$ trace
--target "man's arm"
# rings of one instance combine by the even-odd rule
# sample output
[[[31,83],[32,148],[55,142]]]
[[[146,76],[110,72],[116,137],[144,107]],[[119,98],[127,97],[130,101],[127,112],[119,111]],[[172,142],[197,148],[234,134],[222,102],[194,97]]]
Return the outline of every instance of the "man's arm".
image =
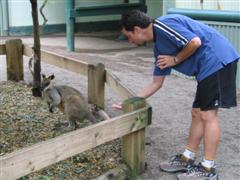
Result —
[[[175,56],[163,55],[159,55],[158,58],[157,65],[160,69],[164,69],[165,68],[174,66],[181,63],[182,62],[193,54],[201,45],[201,41],[199,37],[195,37],[178,53],[176,57]]]
[[[165,77],[166,76],[154,76],[152,82],[149,84],[138,93],[137,96],[145,98],[147,98],[151,96],[162,87]]]
[[[166,76],[154,76],[152,82],[146,86],[143,90],[138,93],[137,96],[145,98],[147,98],[154,94],[154,93],[162,87],[165,77]],[[112,107],[116,109],[122,109],[122,104],[120,103],[116,104],[113,104]]]

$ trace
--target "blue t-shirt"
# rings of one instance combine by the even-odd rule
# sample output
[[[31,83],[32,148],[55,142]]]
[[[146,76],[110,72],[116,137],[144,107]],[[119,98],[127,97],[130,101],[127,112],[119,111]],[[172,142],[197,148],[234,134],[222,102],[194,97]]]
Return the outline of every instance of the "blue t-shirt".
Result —
[[[194,20],[188,17],[182,15],[173,14],[167,15],[157,18],[153,24],[153,29],[155,46],[154,47],[155,65],[153,74],[154,76],[165,75],[169,75],[172,68],[186,75],[195,76],[198,82],[202,80],[225,66],[225,65],[230,63],[236,60],[240,57],[239,55],[228,40],[218,32],[212,28],[200,22]],[[195,53],[181,63],[175,66],[170,68],[166,68],[162,70],[156,66],[156,63],[158,55],[168,55],[175,56],[195,37],[199,37],[201,40],[201,45],[195,52]]]

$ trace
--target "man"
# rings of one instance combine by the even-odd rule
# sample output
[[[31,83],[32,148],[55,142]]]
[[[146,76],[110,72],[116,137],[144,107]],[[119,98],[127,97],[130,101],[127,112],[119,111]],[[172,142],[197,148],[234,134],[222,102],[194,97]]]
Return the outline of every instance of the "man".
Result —
[[[152,82],[145,87],[138,95],[147,99],[162,87],[165,77],[171,73],[172,68],[186,75],[195,76],[198,84],[197,87],[195,99],[192,106],[192,123],[190,129],[188,141],[185,149],[182,154],[177,155],[164,162],[160,163],[160,167],[163,171],[172,172],[177,172],[181,171],[185,173],[177,175],[179,180],[185,179],[189,180],[193,179],[216,180],[217,176],[215,160],[217,148],[220,137],[220,131],[218,115],[218,108],[228,108],[236,106],[236,86],[235,82],[236,76],[237,63],[239,56],[227,39],[222,36],[215,30],[197,21],[182,15],[168,15],[157,18],[154,22],[145,14],[137,10],[135,10],[122,15],[121,23],[122,27],[122,32],[128,37],[128,41],[135,44],[140,45],[148,41],[154,41],[154,51],[155,61]],[[197,165],[194,164],[197,150],[202,139],[204,144],[204,156],[202,162]]]

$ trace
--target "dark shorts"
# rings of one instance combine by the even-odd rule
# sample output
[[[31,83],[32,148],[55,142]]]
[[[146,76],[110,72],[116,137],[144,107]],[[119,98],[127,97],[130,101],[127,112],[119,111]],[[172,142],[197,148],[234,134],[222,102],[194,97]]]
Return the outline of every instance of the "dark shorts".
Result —
[[[236,93],[236,77],[237,65],[237,61],[234,61],[218,71],[209,76],[200,82],[198,83],[197,88],[195,99],[192,106],[194,108],[199,108],[203,111],[220,108],[228,108],[232,107],[237,106]]]

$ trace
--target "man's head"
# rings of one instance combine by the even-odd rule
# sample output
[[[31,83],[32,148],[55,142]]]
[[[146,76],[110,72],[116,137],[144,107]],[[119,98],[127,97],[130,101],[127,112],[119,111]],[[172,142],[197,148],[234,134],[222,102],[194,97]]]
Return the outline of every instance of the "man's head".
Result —
[[[150,17],[149,17],[144,13],[138,10],[133,10],[122,15],[121,22],[122,31],[128,38],[129,42],[134,43],[140,45],[147,41],[152,39],[149,39],[149,34],[145,34],[151,32],[152,34],[152,30],[150,31],[148,31],[152,22]]]

